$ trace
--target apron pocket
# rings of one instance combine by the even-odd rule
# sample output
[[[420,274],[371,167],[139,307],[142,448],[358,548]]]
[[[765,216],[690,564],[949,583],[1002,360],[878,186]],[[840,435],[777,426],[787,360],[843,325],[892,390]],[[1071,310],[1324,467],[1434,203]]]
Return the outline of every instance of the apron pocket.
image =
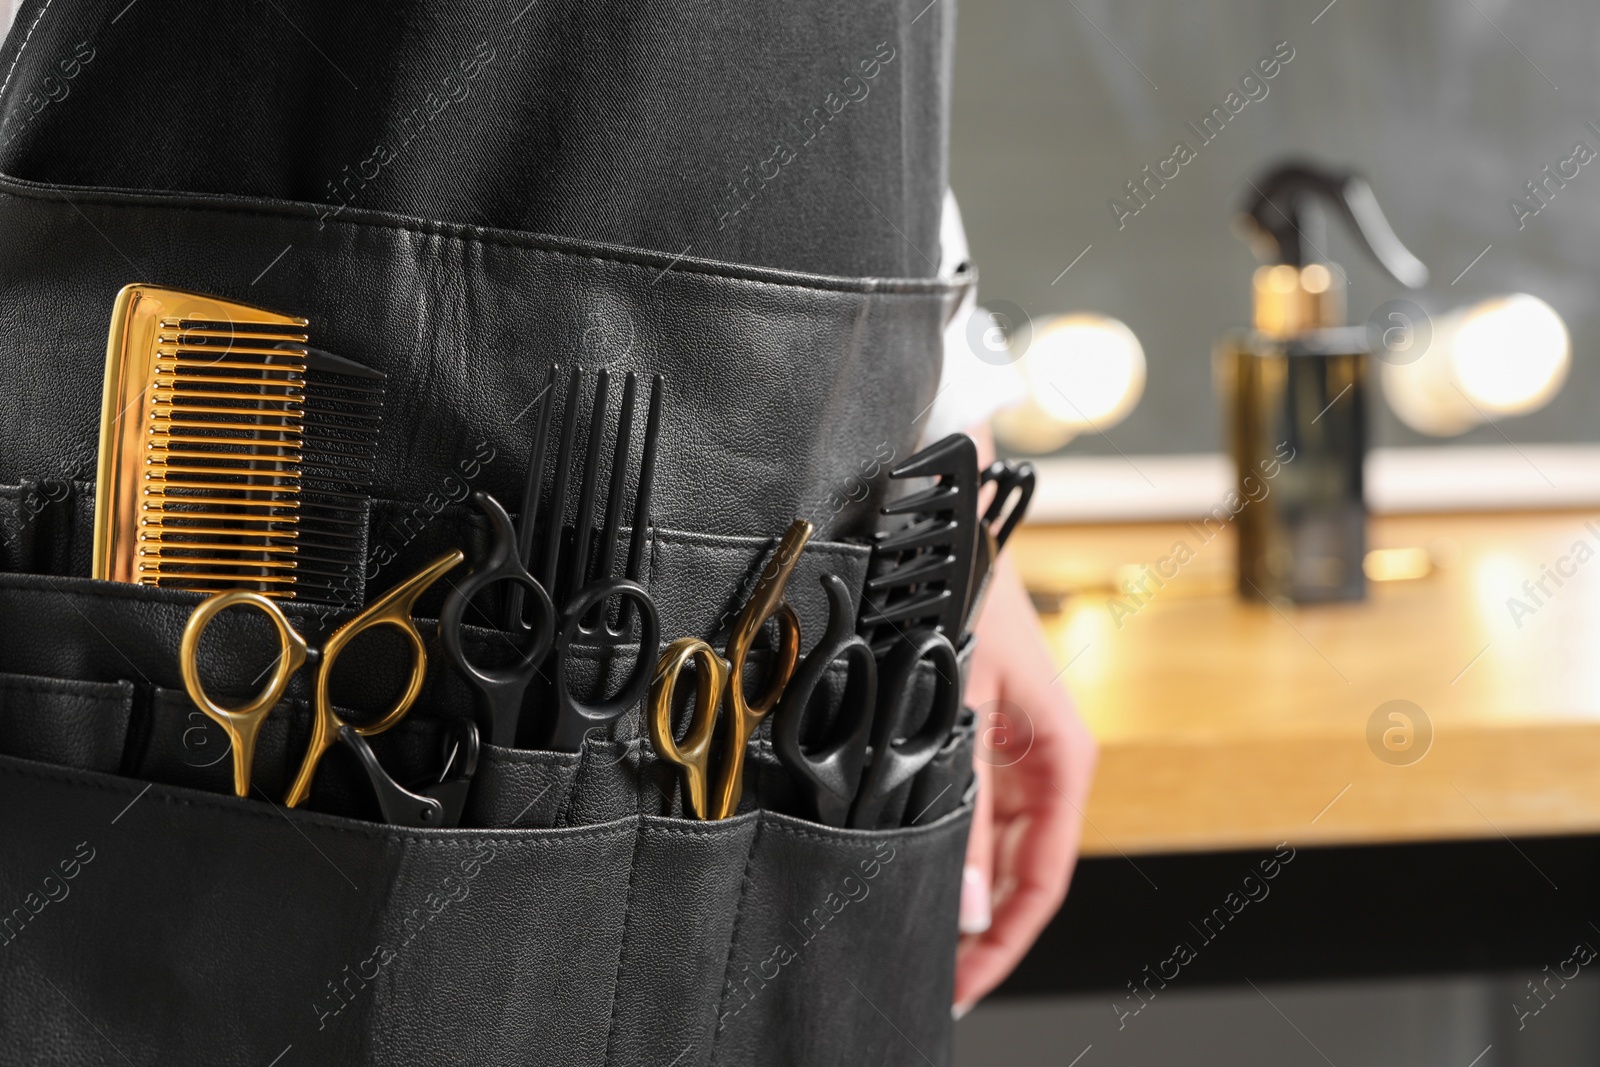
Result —
[[[52,479],[25,479],[16,485],[0,486],[0,572],[64,575],[80,572],[76,562],[81,555],[87,572],[87,548],[75,534],[75,499],[83,494],[85,488],[68,480]]]
[[[471,826],[525,829],[554,827],[559,824],[569,806],[584,754],[508,748],[484,743],[480,751],[479,765],[464,814],[464,823]]]
[[[903,1065],[950,1064],[953,988],[960,878],[972,808],[966,805],[936,823],[887,831],[829,829],[782,815],[763,813],[754,844],[718,1015],[713,1064],[797,1067],[840,1062]],[[770,1042],[772,1034],[787,1035],[781,1047]]]
[[[912,826],[934,823],[960,808],[968,792],[974,776],[973,763],[976,738],[976,717],[970,709],[963,709],[951,736],[927,767],[915,778],[906,808],[905,825]]]
[[[642,819],[629,896],[628,921],[617,977],[616,1008],[611,1022],[607,1064],[691,1067],[709,1062],[730,942],[743,893],[758,816],[748,815],[710,822],[654,817]]]
[[[0,674],[0,754],[112,774],[120,770],[133,704],[134,686],[127,682],[102,683],[51,679],[13,674]]]
[[[108,1042],[134,1062],[262,1064],[293,1050],[295,1062],[345,1063],[594,1065],[604,1062],[638,825],[635,819],[577,831],[413,831],[0,757],[0,807],[11,817],[0,841],[0,878],[10,912],[0,913],[0,1018],[7,1021],[0,1064],[105,1062]]]

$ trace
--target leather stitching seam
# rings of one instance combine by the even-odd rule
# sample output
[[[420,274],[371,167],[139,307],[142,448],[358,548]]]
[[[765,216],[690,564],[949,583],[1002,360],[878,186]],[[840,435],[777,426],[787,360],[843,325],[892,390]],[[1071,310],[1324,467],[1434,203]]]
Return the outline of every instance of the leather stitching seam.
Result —
[[[97,704],[122,704],[132,700],[132,682],[102,683],[72,679],[31,678],[27,676],[0,672],[0,690],[11,692],[22,692],[53,696],[65,696],[88,701]],[[85,687],[110,689],[115,692],[85,691]]]
[[[735,265],[703,260],[672,260],[669,255],[641,249],[636,255],[620,248],[606,254],[546,246],[532,235],[522,236],[507,232],[454,231],[455,223],[430,224],[401,218],[331,219],[326,224],[361,230],[387,230],[481,246],[510,248],[529,252],[542,257],[624,267],[634,271],[658,273],[669,260],[674,272],[791,291],[942,299],[962,292],[968,284],[963,280],[904,278],[853,278],[824,275],[787,274],[782,280],[734,269]],[[142,206],[187,213],[220,214],[234,217],[310,221],[317,205],[286,200],[284,210],[236,207],[223,204],[168,202],[149,191],[131,191],[127,201],[91,191],[78,197],[76,203],[104,207]],[[43,190],[0,188],[0,196],[21,199],[56,200]],[[750,267],[745,270],[778,272],[777,268]],[[27,180],[1,174],[18,182]],[[82,193],[83,187],[74,187],[72,191]]]
[[[622,919],[622,929],[612,987],[612,995],[607,1028],[607,1041],[603,1063],[612,1063],[612,1050],[616,1036],[617,1010],[620,999],[620,985],[626,961],[631,927],[631,918],[637,882],[640,833],[634,835],[634,844],[630,859],[630,879]]]
[[[448,837],[432,837],[398,828],[373,825],[372,829],[327,824],[317,821],[303,828],[320,832],[352,835],[382,841],[397,840],[425,847],[456,848],[482,844],[496,844],[511,848],[519,846],[553,846],[574,842],[619,840],[637,832],[637,827],[631,825],[616,829],[571,832],[563,830],[555,837],[487,837],[482,834],[504,833],[497,830],[475,831],[446,831]],[[226,798],[218,797],[216,801],[157,793],[153,799],[165,804],[203,809],[226,817],[258,821],[274,821],[284,817],[275,804],[271,810],[248,810],[243,806],[233,807],[226,804]],[[0,765],[0,776],[55,782],[79,789],[89,789],[127,797],[132,790],[109,783],[83,780],[75,775],[51,773],[47,770]],[[553,831],[520,831],[532,834],[547,834]]]
[[[754,857],[761,834],[768,820],[763,813],[757,820],[749,845],[737,903],[734,923],[730,932],[729,942],[716,1003],[716,1012],[708,1061],[714,1063],[722,1029],[720,1025],[729,990],[728,976],[743,924]]]
[[[4,109],[6,91],[20,61],[35,30],[47,11],[53,0],[46,0],[30,26],[6,75],[4,82],[0,84],[0,110]]]

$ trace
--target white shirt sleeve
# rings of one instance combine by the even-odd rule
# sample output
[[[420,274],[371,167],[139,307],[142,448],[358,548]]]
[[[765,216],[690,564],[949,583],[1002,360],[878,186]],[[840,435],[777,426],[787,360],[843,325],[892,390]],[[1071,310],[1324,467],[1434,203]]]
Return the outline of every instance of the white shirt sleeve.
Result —
[[[987,311],[977,305],[975,290],[969,289],[944,334],[944,354],[940,384],[922,438],[927,444],[986,419],[999,410],[1020,402],[1026,396],[1026,384],[1018,368],[993,347],[999,334],[991,325]],[[946,190],[941,221],[941,277],[953,278],[969,261],[969,250],[959,207],[952,193]]]

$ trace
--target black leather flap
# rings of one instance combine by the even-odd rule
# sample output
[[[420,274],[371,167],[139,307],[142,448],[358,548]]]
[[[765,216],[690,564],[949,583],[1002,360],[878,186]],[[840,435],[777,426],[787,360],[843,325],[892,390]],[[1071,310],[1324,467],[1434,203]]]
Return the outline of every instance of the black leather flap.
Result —
[[[310,205],[44,187],[0,177],[0,306],[5,358],[0,360],[0,480],[94,478],[107,330],[115,292],[133,280],[194,289],[308,317],[316,344],[387,373],[386,406],[372,496],[415,508],[458,491],[467,462],[472,485],[511,505],[519,500],[536,420],[527,413],[553,363],[664,373],[666,386],[653,512],[658,526],[720,535],[777,536],[795,516],[811,518],[824,539],[870,535],[893,463],[913,453],[935,392],[946,314],[970,281],[823,277],[563,241],[529,234],[353,212],[321,223]]]

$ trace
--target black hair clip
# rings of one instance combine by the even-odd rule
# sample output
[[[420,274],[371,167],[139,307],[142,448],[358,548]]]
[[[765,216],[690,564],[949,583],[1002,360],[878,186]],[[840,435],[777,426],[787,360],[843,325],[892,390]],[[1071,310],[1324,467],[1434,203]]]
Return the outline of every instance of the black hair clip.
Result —
[[[348,725],[340,726],[339,737],[355,754],[361,763],[376,794],[384,818],[388,824],[418,828],[455,828],[460,820],[472,778],[477,768],[479,749],[479,733],[475,723],[466,719],[454,720],[443,735],[442,750],[444,765],[440,773],[409,789],[401,786],[382,767],[365,738]]]

